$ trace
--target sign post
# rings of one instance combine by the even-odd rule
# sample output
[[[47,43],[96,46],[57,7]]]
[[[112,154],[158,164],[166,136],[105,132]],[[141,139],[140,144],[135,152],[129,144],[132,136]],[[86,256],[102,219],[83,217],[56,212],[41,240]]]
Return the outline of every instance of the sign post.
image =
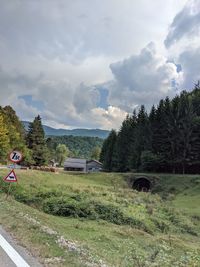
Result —
[[[6,196],[6,200],[7,199],[10,192],[11,184],[12,183],[18,182],[17,181],[17,177],[14,170],[15,166],[15,164],[20,162],[20,160],[21,162],[23,157],[21,152],[15,150],[13,151],[9,154],[9,157],[10,161],[14,163],[13,169],[11,170],[7,176],[3,178],[4,182],[10,183],[9,184],[9,186],[8,191]]]

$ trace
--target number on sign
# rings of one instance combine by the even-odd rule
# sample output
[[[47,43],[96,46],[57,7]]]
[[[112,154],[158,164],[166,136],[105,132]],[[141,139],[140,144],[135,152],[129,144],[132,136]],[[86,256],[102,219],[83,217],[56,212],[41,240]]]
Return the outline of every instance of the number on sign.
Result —
[[[11,161],[15,163],[17,163],[21,161],[22,161],[22,156],[21,152],[17,151],[12,151],[9,156]]]
[[[14,153],[12,157],[12,160],[16,161],[20,160],[21,156],[19,155],[15,152],[12,153]]]

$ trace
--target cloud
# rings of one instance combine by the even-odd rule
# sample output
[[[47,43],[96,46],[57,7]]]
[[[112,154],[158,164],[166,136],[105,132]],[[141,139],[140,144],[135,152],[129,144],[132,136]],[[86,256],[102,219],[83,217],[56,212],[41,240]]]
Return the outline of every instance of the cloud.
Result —
[[[0,105],[4,106],[9,104],[16,110],[19,117],[24,120],[32,120],[36,115],[41,114],[44,124],[50,125],[59,128],[73,128],[77,127],[98,128],[108,129],[114,127],[119,127],[125,116],[125,112],[116,107],[109,107],[101,108],[97,106],[100,101],[100,93],[99,91],[100,85],[88,86],[82,83],[76,87],[72,87],[67,81],[48,77],[44,75],[37,76],[33,78],[27,75],[13,72],[9,73],[2,69],[0,71],[0,82],[1,86],[0,91],[1,92]]]
[[[124,120],[127,114],[127,112],[117,107],[112,106],[108,106],[108,108],[107,109],[99,108],[94,108],[92,111],[93,118],[101,125],[103,125],[102,129],[119,129],[123,120]]]
[[[157,53],[156,48],[154,43],[149,43],[145,48],[141,50],[140,54],[132,56],[122,61],[117,62],[110,65],[110,67],[115,78],[115,80],[108,85],[109,90],[109,103],[122,109],[130,112],[139,105],[144,104],[149,107],[153,104],[155,104],[162,98],[166,96],[173,96],[176,92],[178,84],[181,80],[181,72],[177,72],[177,68],[175,64],[169,61],[164,57]]]
[[[162,97],[174,95],[181,79],[182,72],[177,72],[177,66],[172,62],[167,61],[167,59],[159,54],[154,43],[149,43],[138,55],[134,55],[126,59],[110,64],[110,70],[113,75],[113,79],[102,84],[98,84],[88,85],[84,83],[75,86],[68,82],[68,79],[62,79],[59,77],[51,76],[47,73],[40,74],[34,77],[29,75],[18,72],[7,72],[4,70],[0,70],[0,80],[2,95],[0,104],[8,103],[12,105],[23,119],[31,119],[39,113],[41,113],[44,122],[52,124],[54,120],[56,126],[63,125],[72,128],[77,127],[100,128],[113,128],[118,127],[128,112],[130,113],[139,105],[144,104],[149,108],[152,104],[156,104]],[[105,91],[102,96],[102,90]]]
[[[161,42],[165,32],[161,34],[162,30],[168,24],[171,17],[175,14],[179,7],[183,6],[184,0],[174,5],[174,0],[169,0],[165,2],[158,0],[154,0],[148,7],[146,0],[135,1],[129,0],[120,1],[112,0],[93,1],[87,0],[65,1],[67,0],[51,1],[48,0],[38,1],[16,0],[14,1],[4,1],[1,3],[0,16],[0,47],[10,59],[18,57],[32,56],[37,57],[41,56],[51,60],[57,58],[62,61],[67,61],[76,64],[90,57],[102,56],[111,57],[115,56],[120,57],[130,54],[133,48],[136,52],[150,40],[155,39]],[[161,7],[163,11],[163,16],[156,16],[154,15]]]
[[[163,43],[169,23],[184,4],[186,0],[169,1],[155,0],[148,6],[146,0],[135,1],[129,0],[120,1],[112,0],[93,1],[89,0],[65,1],[66,0],[52,1],[47,0],[39,1],[14,0],[16,1],[5,1],[1,4],[0,15],[0,56],[1,60],[0,79],[1,105],[13,105],[21,119],[32,120],[39,112],[45,123],[52,126],[73,128],[77,127],[114,128],[119,126],[127,112],[131,112],[136,107],[141,104],[151,105],[166,95],[173,95],[183,72],[177,73],[175,64],[167,61],[167,56],[161,56],[163,49]],[[149,40],[155,40],[157,47],[152,43],[141,50]],[[156,11],[162,8],[163,16],[155,16]]]
[[[182,67],[183,71],[183,77],[182,88],[188,90],[192,89],[196,83],[200,80],[200,47],[199,47],[195,49],[193,48],[186,50],[180,54],[179,59],[178,59]]]
[[[184,8],[176,15],[171,25],[170,26],[169,32],[164,42],[166,47],[168,48],[180,40],[185,37],[194,37],[195,35],[199,35],[200,31],[200,1],[198,0],[192,0],[188,1]]]
[[[74,106],[76,109],[77,113],[90,112],[90,110],[96,107],[100,99],[100,95],[98,90],[94,87],[90,87],[86,86],[82,83],[76,90],[74,94],[74,98],[73,102]]]

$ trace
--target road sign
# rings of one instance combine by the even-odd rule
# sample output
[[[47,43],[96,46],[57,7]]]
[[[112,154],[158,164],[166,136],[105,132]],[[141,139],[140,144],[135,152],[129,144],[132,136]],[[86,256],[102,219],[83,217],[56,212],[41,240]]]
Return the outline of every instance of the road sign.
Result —
[[[10,160],[15,163],[17,163],[21,161],[22,161],[22,153],[18,151],[12,151],[9,156]]]
[[[5,182],[17,182],[17,177],[13,169],[4,179]]]

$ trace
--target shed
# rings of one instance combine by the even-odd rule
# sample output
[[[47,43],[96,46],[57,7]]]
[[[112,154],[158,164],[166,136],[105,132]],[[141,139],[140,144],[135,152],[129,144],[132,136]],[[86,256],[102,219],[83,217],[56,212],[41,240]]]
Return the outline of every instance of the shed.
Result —
[[[64,163],[64,170],[69,171],[75,171],[86,172],[86,163],[87,163],[86,159],[72,158],[67,158]]]
[[[102,163],[96,160],[90,160],[75,158],[67,158],[64,163],[64,170],[68,171],[72,171],[89,172],[98,172],[102,170]]]
[[[96,160],[89,160],[91,161],[87,161],[87,172],[98,172],[102,170],[102,163]]]

